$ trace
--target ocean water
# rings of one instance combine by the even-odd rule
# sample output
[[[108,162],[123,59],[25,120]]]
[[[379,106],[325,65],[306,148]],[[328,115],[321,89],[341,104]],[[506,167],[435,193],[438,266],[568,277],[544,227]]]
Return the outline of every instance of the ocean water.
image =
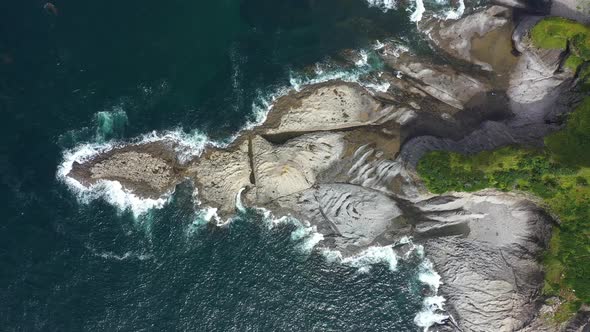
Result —
[[[398,4],[392,1],[336,0],[221,0],[211,1],[169,0],[89,1],[55,0],[56,14],[44,9],[45,1],[0,1],[0,260],[0,331],[159,331],[163,330],[234,331],[314,330],[319,331],[418,331],[425,303],[442,299],[425,299],[426,290],[438,282],[419,249],[407,257],[396,257],[390,249],[373,249],[361,257],[343,259],[336,253],[322,252],[319,236],[296,222],[280,222],[256,209],[245,209],[222,228],[203,221],[213,215],[194,208],[189,184],[184,184],[156,209],[137,209],[124,198],[102,194],[83,198],[58,175],[66,158],[83,147],[173,134],[187,142],[187,154],[202,147],[205,141],[225,143],[246,126],[261,121],[273,96],[311,81],[337,77],[354,81],[360,74],[380,69],[370,53],[379,40],[394,40],[414,50],[428,52],[413,23],[422,13],[422,1]],[[355,68],[343,70],[326,64],[338,59],[342,49],[353,49],[363,56]],[[461,10],[439,1],[425,4],[444,15]],[[364,82],[377,89],[379,82]]]

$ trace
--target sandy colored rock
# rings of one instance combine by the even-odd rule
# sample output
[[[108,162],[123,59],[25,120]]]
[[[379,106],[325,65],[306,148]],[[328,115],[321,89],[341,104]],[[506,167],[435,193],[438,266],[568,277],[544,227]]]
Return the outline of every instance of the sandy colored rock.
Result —
[[[274,105],[273,112],[269,115],[268,120],[259,131],[266,135],[333,130],[349,128],[373,124],[378,124],[387,121],[394,112],[393,108],[384,108],[365,90],[358,85],[335,81],[331,83],[308,87],[300,92],[294,92],[278,100]]]
[[[243,140],[234,145],[231,149],[227,150],[212,149],[207,152],[195,163],[188,170],[195,182],[198,192],[198,197],[201,201],[203,205],[215,207],[219,209],[219,215],[226,218],[235,212],[235,207],[236,197],[241,189],[251,186],[251,173],[248,140]]]
[[[300,136],[281,145],[273,145],[260,136],[252,138],[252,151],[256,188],[256,205],[263,205],[275,199],[308,189],[316,183],[316,179],[319,175],[342,157],[344,150],[344,146],[342,138],[343,134],[337,133],[322,132]]]
[[[152,188],[157,191],[163,191],[173,180],[172,167],[162,159],[152,157],[150,154],[131,151],[115,155],[95,165],[90,169],[91,179],[97,180],[101,179],[118,178],[137,183],[143,182]]]
[[[85,186],[93,185],[102,180],[119,181],[125,189],[141,197],[158,198],[166,193],[173,191],[174,187],[184,179],[185,166],[177,159],[175,148],[175,142],[164,140],[162,141],[128,145],[115,147],[89,159],[82,164],[74,162],[68,176],[72,177]]]

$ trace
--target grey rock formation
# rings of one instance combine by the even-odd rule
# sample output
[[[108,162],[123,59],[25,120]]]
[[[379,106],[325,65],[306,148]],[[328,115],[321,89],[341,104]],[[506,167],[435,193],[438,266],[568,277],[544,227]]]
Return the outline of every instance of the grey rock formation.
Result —
[[[426,23],[422,29],[428,30],[431,40],[440,48],[444,50],[454,57],[481,66],[483,69],[491,71],[493,69],[491,65],[474,56],[472,50],[472,40],[476,38],[481,38],[493,31],[511,25],[510,12],[508,8],[500,6],[493,6],[483,10],[462,18],[456,21],[446,21],[432,20]]]
[[[252,158],[256,188],[256,204],[265,205],[273,200],[309,189],[317,182],[317,178],[320,174],[342,158],[345,148],[341,133],[314,133],[295,138],[281,145],[274,145],[258,135],[252,139]]]
[[[535,315],[541,303],[535,300],[539,295],[539,286],[543,280],[543,274],[538,259],[549,240],[551,232],[551,219],[530,202],[518,196],[489,190],[473,194],[459,194],[431,199],[417,204],[434,221],[417,226],[417,237],[427,236],[425,247],[444,282],[440,289],[451,305],[448,309],[462,329],[469,331],[517,331],[528,325]]]
[[[178,159],[174,150],[175,142],[163,140],[159,142],[121,146],[105,151],[100,155],[82,164],[74,162],[70,175],[82,184],[88,186],[96,184],[99,180],[112,180],[124,183],[126,188],[144,197],[157,198],[165,193],[173,190],[177,183],[178,178],[182,177],[185,172],[185,167]]]
[[[401,221],[402,212],[394,200],[381,192],[350,184],[321,184],[299,193],[278,199],[270,205],[271,209],[289,213],[301,220],[306,220],[317,227],[318,231],[329,238],[329,246],[337,248],[346,255],[353,254],[371,245],[380,243],[375,243],[378,238],[385,236],[387,231],[403,228],[406,224]],[[388,239],[382,244],[389,244],[393,241]]]
[[[322,245],[352,256],[368,246],[391,244],[405,235],[411,235],[424,246],[444,281],[441,290],[448,299],[449,311],[462,331],[512,331],[547,327],[539,319],[539,291],[542,285],[542,272],[537,259],[550,234],[551,220],[530,201],[518,195],[488,191],[472,194],[433,196],[427,193],[412,169],[424,153],[434,150],[476,152],[514,143],[537,144],[555,127],[546,123],[547,117],[572,80],[572,74],[561,70],[561,51],[542,52],[530,46],[526,34],[538,18],[526,16],[514,32],[514,43],[521,55],[516,60],[510,47],[494,47],[492,54],[505,62],[493,62],[481,54],[497,41],[503,41],[512,22],[505,8],[494,6],[452,23],[431,22],[433,43],[456,59],[445,63],[434,62],[397,49],[390,43],[379,53],[388,68],[379,78],[391,84],[387,92],[370,92],[357,84],[333,81],[306,87],[276,100],[266,122],[258,127],[243,133],[227,148],[210,147],[199,157],[182,164],[178,161],[172,144],[164,142],[119,147],[74,166],[69,176],[88,186],[101,180],[119,181],[125,189],[147,197],[159,196],[187,178],[193,181],[200,204],[217,208],[221,218],[226,219],[235,213],[237,193],[243,193],[243,204],[268,208],[276,215],[291,215],[316,227],[324,237]]]
[[[590,2],[583,0],[553,0],[551,4],[550,15],[564,17],[575,20],[585,24],[590,24]]]
[[[459,110],[463,110],[466,104],[479,94],[484,93],[492,88],[487,83],[470,75],[458,71],[447,65],[438,65],[420,62],[407,53],[399,56],[389,56],[384,58],[389,66],[416,81],[415,87],[419,90],[446,104]]]

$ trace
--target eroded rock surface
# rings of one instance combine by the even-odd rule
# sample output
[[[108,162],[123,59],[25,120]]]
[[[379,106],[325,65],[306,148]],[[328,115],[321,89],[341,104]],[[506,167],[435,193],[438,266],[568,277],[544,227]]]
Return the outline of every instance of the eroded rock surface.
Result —
[[[335,81],[310,86],[277,99],[265,124],[245,132],[227,148],[209,147],[200,157],[180,163],[175,156],[174,147],[163,142],[152,145],[131,145],[115,149],[74,166],[69,176],[88,186],[101,180],[119,181],[125,189],[144,196],[158,196],[186,179],[192,179],[200,204],[217,208],[220,217],[225,220],[235,213],[237,194],[243,192],[243,204],[268,208],[277,216],[289,214],[316,227],[325,238],[321,245],[352,255],[372,245],[388,245],[408,234],[423,245],[443,278],[442,290],[458,327],[464,331],[513,331],[530,328],[537,322],[542,275],[538,257],[550,234],[551,220],[527,199],[517,195],[488,191],[473,194],[429,195],[412,170],[423,153],[434,150],[476,152],[509,144],[538,144],[546,134],[557,127],[547,121],[548,115],[573,76],[560,70],[562,51],[542,52],[531,47],[525,35],[537,18],[525,16],[514,32],[515,48],[521,55],[516,59],[510,47],[495,47],[493,53],[506,62],[493,62],[473,49],[505,40],[507,28],[512,26],[512,17],[504,7],[492,6],[455,22],[439,23],[432,35],[433,42],[458,61],[434,62],[407,52],[398,52],[393,45],[386,45],[379,53],[387,67],[378,77],[389,84],[387,91],[370,91],[357,84]],[[476,69],[465,67],[466,62],[478,65]],[[506,68],[511,68],[511,75],[506,77]],[[442,329],[455,329],[452,324]]]
[[[194,162],[189,168],[191,178],[195,181],[198,196],[202,204],[214,206],[219,209],[219,215],[226,216],[235,213],[235,203],[238,192],[243,188],[249,187],[254,181],[252,174],[249,140],[242,140],[237,142],[230,148],[226,150],[215,149],[205,152],[203,156]]]
[[[256,135],[252,140],[252,147],[254,174],[256,186],[256,204],[266,204],[278,198],[300,192],[310,188],[317,183],[317,177],[335,163],[341,159],[344,152],[343,133],[327,133],[323,132],[300,136],[281,145],[275,145]]]
[[[391,108],[384,108],[365,90],[356,85],[343,82],[339,82],[335,84],[323,84],[305,88],[301,93],[292,93],[278,100],[273,107],[273,112],[269,116],[267,121],[260,129],[267,135],[343,129],[353,127],[382,123],[388,120],[393,113]]]
[[[446,51],[452,56],[480,66],[484,69],[490,71],[494,69],[491,64],[485,62],[473,55],[472,48],[472,40],[476,38],[481,38],[493,31],[512,24],[510,18],[511,14],[508,8],[500,6],[493,6],[484,10],[465,17],[455,21],[441,21],[435,20],[431,23],[426,23],[426,27],[430,32],[432,40],[441,48]]]
[[[441,197],[418,203],[419,207],[429,215],[433,221],[418,226],[417,233],[430,237],[435,233],[447,235],[442,238],[430,238],[423,243],[438,271],[445,281],[440,290],[449,301],[453,315],[462,328],[469,331],[517,331],[527,326],[536,314],[540,305],[539,301],[531,300],[539,297],[539,286],[543,281],[543,273],[539,258],[551,235],[551,219],[531,202],[519,196],[489,190],[473,194],[456,194],[452,196]]]
[[[387,57],[385,59],[390,66],[398,71],[414,80],[418,89],[444,103],[459,110],[463,110],[466,104],[479,94],[483,94],[490,90],[490,86],[485,82],[470,75],[458,71],[448,65],[437,65],[419,62],[408,53],[399,56]]]
[[[144,197],[156,198],[173,189],[178,182],[178,178],[183,176],[185,169],[178,159],[174,150],[175,143],[170,141],[161,141],[152,143],[136,144],[121,147],[117,147],[91,159],[82,164],[75,162],[72,166],[69,176],[77,180],[84,185],[93,185],[102,180],[120,181],[130,190]]]

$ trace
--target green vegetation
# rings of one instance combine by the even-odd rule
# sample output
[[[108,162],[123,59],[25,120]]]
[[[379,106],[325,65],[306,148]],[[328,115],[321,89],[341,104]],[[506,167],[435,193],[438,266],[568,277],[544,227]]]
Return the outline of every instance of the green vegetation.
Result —
[[[531,31],[531,35],[533,43],[536,47],[547,49],[566,49],[569,43],[570,53],[564,64],[564,66],[576,72],[585,62],[590,62],[590,27],[574,21],[558,17],[550,17],[542,20],[536,24]],[[579,73],[584,83],[582,88],[589,88],[585,86],[590,84],[590,69],[585,69],[585,72]]]
[[[566,49],[569,41],[571,53],[578,57],[586,60],[590,60],[590,27],[584,25],[575,21],[558,17],[550,17],[542,20],[536,24],[531,31],[531,35],[533,43],[536,47],[548,49]]]
[[[504,191],[517,190],[530,192],[541,198],[547,209],[559,218],[561,223],[559,227],[555,227],[549,247],[543,259],[546,272],[544,294],[558,296],[564,301],[554,318],[557,322],[569,319],[582,303],[590,303],[590,97],[587,97],[576,109],[563,130],[546,138],[546,150],[533,150],[515,147],[508,147],[493,151],[482,152],[474,155],[464,155],[446,152],[431,152],[421,159],[418,166],[418,171],[428,188],[435,193],[443,193],[449,191],[474,191],[490,187],[497,188]]]
[[[587,166],[590,166],[590,107],[589,96],[585,101],[580,105],[576,111],[572,113],[568,121],[567,127],[563,130],[552,135],[546,138],[546,146],[556,160],[567,164]]]

